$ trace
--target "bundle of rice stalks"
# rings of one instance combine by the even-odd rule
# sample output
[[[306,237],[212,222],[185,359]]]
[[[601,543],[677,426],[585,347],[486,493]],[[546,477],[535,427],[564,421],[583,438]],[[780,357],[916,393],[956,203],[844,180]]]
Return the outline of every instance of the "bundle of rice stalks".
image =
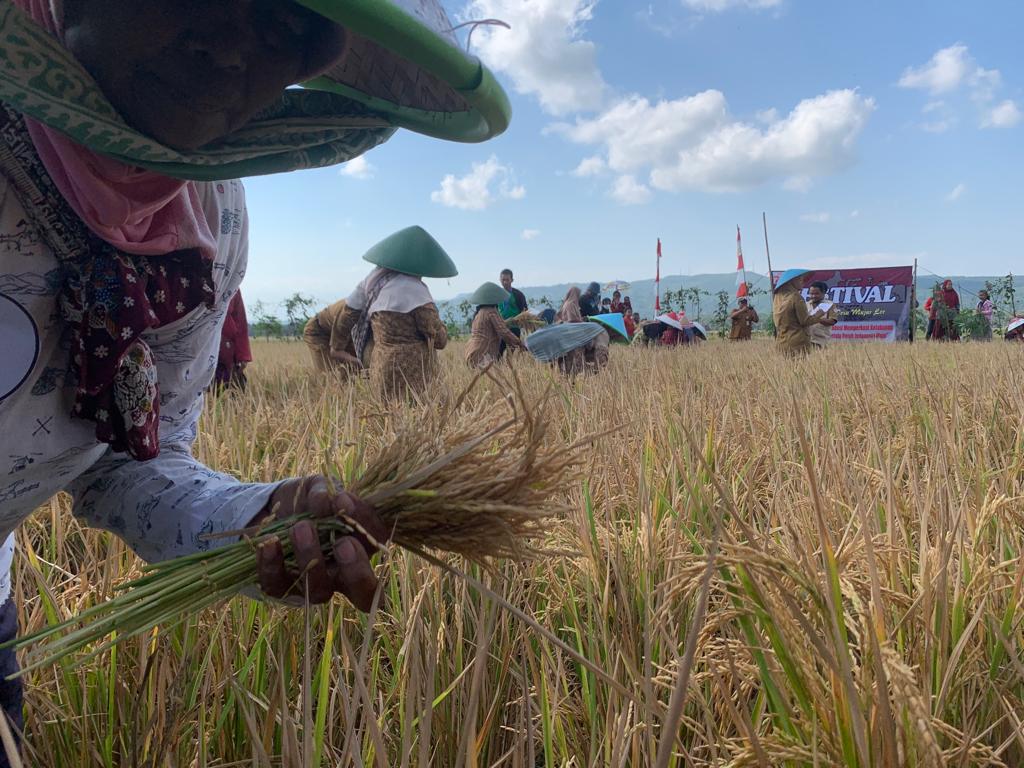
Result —
[[[507,320],[506,323],[511,326],[516,326],[525,331],[532,331],[547,325],[547,323],[540,317],[524,309],[523,312]]]
[[[486,565],[496,558],[530,559],[542,554],[540,539],[551,521],[566,510],[552,499],[575,474],[583,441],[569,447],[549,439],[550,419],[546,418],[548,395],[530,404],[517,377],[499,384],[511,388],[505,404],[476,399],[471,403],[469,396],[484,375],[498,381],[487,371],[476,377],[450,410],[426,407],[410,413],[385,449],[369,461],[348,489],[373,506],[391,531],[394,544],[425,555],[425,550],[457,554]],[[288,529],[307,515],[275,520],[242,532],[238,543],[146,567],[142,577],[120,586],[116,597],[90,608],[64,622],[8,643],[19,648],[30,646],[21,674],[91,648],[91,652],[76,661],[80,664],[124,639],[148,632],[158,625],[173,625],[235,594],[258,581],[256,548],[270,537],[278,537],[291,566],[295,566]],[[326,557],[330,555],[335,537],[353,533],[353,521],[343,517],[315,519]]]

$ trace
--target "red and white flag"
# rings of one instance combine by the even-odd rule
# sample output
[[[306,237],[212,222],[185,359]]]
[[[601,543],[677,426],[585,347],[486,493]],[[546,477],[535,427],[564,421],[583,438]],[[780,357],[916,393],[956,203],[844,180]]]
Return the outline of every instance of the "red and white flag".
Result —
[[[736,294],[737,298],[747,297],[748,293],[748,287],[745,272],[745,268],[742,250],[740,229],[737,225],[737,271],[736,280],[737,290]]]
[[[660,261],[662,257],[662,251],[660,238],[657,239],[657,260],[655,286],[656,295],[654,308],[656,313],[660,313],[661,308],[660,301]]]

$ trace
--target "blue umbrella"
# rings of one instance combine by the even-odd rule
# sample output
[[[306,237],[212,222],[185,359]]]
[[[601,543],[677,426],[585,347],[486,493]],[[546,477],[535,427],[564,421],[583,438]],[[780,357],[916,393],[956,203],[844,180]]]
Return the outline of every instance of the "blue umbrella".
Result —
[[[783,272],[778,281],[775,287],[776,289],[780,288],[787,283],[810,272],[806,269],[796,268],[794,269],[789,269]]]
[[[588,319],[593,322],[599,323],[611,331],[620,336],[622,341],[630,341],[625,325],[622,313],[609,313],[589,317]]]
[[[526,347],[535,358],[542,362],[552,362],[577,349],[584,346],[601,333],[603,329],[601,325],[596,323],[581,322],[579,323],[566,323],[544,327],[530,334],[525,341]]]

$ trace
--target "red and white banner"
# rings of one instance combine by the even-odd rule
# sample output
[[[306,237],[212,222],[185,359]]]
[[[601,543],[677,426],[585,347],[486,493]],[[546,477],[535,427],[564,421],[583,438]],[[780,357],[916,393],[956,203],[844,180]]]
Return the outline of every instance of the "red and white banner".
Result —
[[[808,298],[808,286],[815,282],[823,282],[829,287],[825,298],[836,305],[840,321],[832,328],[832,339],[844,341],[909,341],[912,318],[912,300],[913,266],[902,267],[825,270],[812,271],[801,277],[804,300]],[[771,284],[775,287],[783,271],[773,271]]]

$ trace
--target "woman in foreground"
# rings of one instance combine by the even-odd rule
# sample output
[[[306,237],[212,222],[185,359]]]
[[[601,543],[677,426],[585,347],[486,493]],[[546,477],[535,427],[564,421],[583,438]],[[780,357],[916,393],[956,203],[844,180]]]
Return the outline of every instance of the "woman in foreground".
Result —
[[[318,166],[348,160],[389,139],[397,125],[388,114],[372,112],[355,97],[288,88],[322,74],[344,84],[395,53],[300,5],[284,0],[231,3],[181,3],[176,0],[1,0],[0,27],[6,63],[0,106],[0,230],[16,244],[0,260],[0,345],[6,358],[0,376],[0,455],[8,457],[0,482],[0,642],[14,637],[17,611],[9,598],[14,529],[38,506],[62,489],[72,495],[77,517],[119,535],[144,559],[168,558],[214,547],[209,535],[235,531],[273,515],[346,513],[374,536],[388,536],[373,511],[316,476],[246,484],[202,466],[191,455],[205,390],[213,379],[225,311],[247,268],[248,224],[243,186],[232,177]],[[299,596],[322,603],[341,591],[361,610],[369,607],[377,584],[365,539],[342,536],[326,560],[310,522],[291,529],[299,571],[287,569],[279,541],[260,550],[260,587],[270,597]],[[21,683],[5,681],[0,686],[0,706],[20,729]],[[9,650],[0,659],[4,676],[16,670],[16,660]],[[359,98],[376,95],[371,83]]]

